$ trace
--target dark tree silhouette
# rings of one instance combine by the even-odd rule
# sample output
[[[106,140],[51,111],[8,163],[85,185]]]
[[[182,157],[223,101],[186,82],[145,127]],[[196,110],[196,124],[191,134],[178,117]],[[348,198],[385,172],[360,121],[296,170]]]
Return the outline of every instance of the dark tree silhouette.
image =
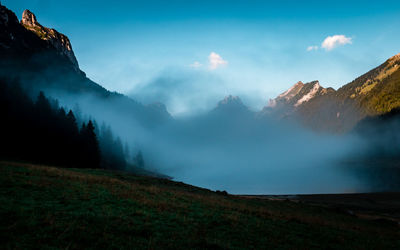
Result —
[[[142,153],[143,152],[139,151],[134,158],[134,163],[137,167],[142,168],[146,167],[145,166],[145,164]]]
[[[80,133],[82,142],[83,141],[84,142],[81,153],[82,160],[82,164],[83,164],[88,167],[95,168],[100,168],[100,152],[98,143],[97,138],[95,132],[95,128],[91,120],[86,124],[88,125],[83,124]]]
[[[1,140],[0,147],[0,158],[4,159],[28,161],[70,167],[87,167],[96,168],[100,167],[100,156],[99,147],[93,124],[90,120],[80,132],[77,126],[76,119],[72,111],[66,112],[64,108],[60,108],[56,100],[49,100],[42,91],[39,94],[35,103],[31,100],[19,86],[18,81],[7,79],[0,79],[0,136]]]
[[[114,136],[110,127],[104,124],[99,128],[95,120],[84,121],[79,106],[75,106],[80,118],[76,117],[73,111],[60,107],[57,100],[47,98],[43,92],[39,93],[34,103],[20,87],[17,80],[0,79],[0,136],[1,140],[0,147],[0,158],[7,159],[28,161],[70,167],[104,168],[118,170],[125,170],[127,165],[125,153],[129,153],[129,147],[124,148],[120,138]],[[83,124],[79,130],[78,123]]]
[[[102,167],[104,168],[118,170],[125,170],[126,166],[125,156],[122,144],[120,138],[114,138],[112,131],[110,127],[103,123],[100,130],[99,134],[100,134],[99,140],[102,157]]]

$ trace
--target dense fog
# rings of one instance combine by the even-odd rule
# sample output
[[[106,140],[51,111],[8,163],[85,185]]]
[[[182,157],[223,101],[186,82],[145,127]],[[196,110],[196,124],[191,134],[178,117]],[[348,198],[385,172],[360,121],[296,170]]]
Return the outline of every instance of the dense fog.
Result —
[[[77,117],[86,122],[90,119],[96,119],[98,127],[104,123],[110,126],[114,135],[120,138],[123,144],[129,146],[128,163],[133,162],[132,158],[140,152],[143,156],[146,169],[170,176],[175,180],[214,190],[225,190],[231,193],[246,194],[338,193],[351,192],[390,191],[399,189],[399,173],[397,165],[382,169],[381,162],[372,164],[368,157],[375,141],[365,140],[372,132],[378,138],[382,139],[382,133],[374,131],[361,134],[350,132],[343,134],[316,133],[291,119],[277,119],[273,115],[257,112],[243,104],[239,98],[230,97],[218,103],[211,100],[224,99],[223,94],[215,92],[210,100],[203,96],[193,100],[187,99],[186,105],[207,100],[207,105],[201,107],[197,105],[188,116],[170,116],[167,111],[168,107],[161,104],[153,105],[146,105],[122,95],[109,92],[99,87],[93,88],[87,80],[81,82],[64,77],[64,81],[50,73],[51,78],[55,79],[50,86],[35,79],[20,80],[28,86],[27,90],[33,98],[40,90],[59,101],[60,105],[73,110]],[[136,94],[148,95],[142,99],[152,99],[173,100],[176,93],[172,92],[165,94],[168,98],[161,98],[160,94],[168,89],[169,83],[160,80],[162,86],[156,87],[152,93],[150,85]],[[391,136],[396,130],[392,134],[385,135],[378,145],[387,145],[387,148],[392,148]],[[85,84],[90,87],[86,90],[70,90],[76,88]],[[395,165],[398,161],[384,161]],[[202,95],[208,94],[203,91]]]
[[[136,116],[125,116],[113,111],[121,108],[118,103],[110,103],[93,96],[71,95],[55,91],[48,91],[66,106],[74,107],[79,106],[83,114],[110,125],[117,135],[127,142],[134,152],[142,151],[147,169],[171,176],[175,180],[214,190],[225,190],[231,193],[242,194],[335,193],[374,191],[366,180],[346,169],[346,158],[363,151],[363,145],[358,137],[350,134],[340,135],[315,133],[294,122],[279,120],[250,111],[243,104],[231,102],[215,104],[216,108],[205,113],[186,117],[172,118],[166,122],[150,125],[141,123]],[[114,105],[112,110],[108,105]]]

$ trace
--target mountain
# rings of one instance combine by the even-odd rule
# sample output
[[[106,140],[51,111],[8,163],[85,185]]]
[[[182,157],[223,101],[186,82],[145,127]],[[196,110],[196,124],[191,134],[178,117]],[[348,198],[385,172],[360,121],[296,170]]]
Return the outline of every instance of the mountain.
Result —
[[[22,18],[20,23],[27,29],[33,32],[43,40],[48,41],[54,46],[59,53],[66,56],[77,70],[79,69],[78,61],[77,60],[72,49],[72,46],[67,36],[58,32],[54,29],[44,27],[37,21],[36,17],[33,13],[26,9],[23,13]]]
[[[359,121],[368,116],[374,116],[386,113],[400,106],[400,53],[386,60],[382,65],[375,68],[335,91],[333,88],[322,88],[317,81],[312,82],[305,84],[299,82],[276,98],[270,101],[269,105],[263,108],[261,115],[271,115],[299,120],[306,126],[318,131],[341,132],[346,132],[352,129]]]
[[[335,91],[331,88],[324,88],[320,85],[319,81],[313,81],[305,84],[299,81],[289,89],[274,99],[270,100],[268,106],[264,107],[261,113],[270,114],[275,114],[281,117],[291,116],[290,115],[297,111],[297,109],[304,105],[311,100],[317,97],[326,95]]]
[[[0,4],[0,77],[14,79],[18,79],[23,88],[36,95],[41,90],[69,105],[79,104],[84,112],[97,116],[102,116],[109,113],[109,120],[128,119],[145,126],[155,126],[171,120],[171,116],[163,104],[144,105],[119,93],[110,92],[98,84],[90,80],[80,68],[68,37],[55,30],[41,25],[35,15],[28,10],[24,11],[20,22],[13,12]],[[345,85],[337,90],[322,87],[318,81],[306,83],[299,82],[271,101],[262,111],[255,114],[244,105],[238,97],[229,96],[222,101],[218,105],[211,113],[216,115],[223,114],[235,115],[243,119],[253,117],[274,117],[297,120],[306,126],[318,131],[340,132],[346,132],[352,129],[359,121],[368,116],[384,114],[400,106],[400,53],[390,58],[381,65]]]
[[[228,95],[225,98],[218,102],[217,106],[207,114],[205,116],[208,120],[215,124],[215,126],[219,126],[226,132],[231,131],[242,131],[243,134],[243,130],[251,130],[256,122],[257,124],[256,113],[250,110],[242,101],[239,96]]]
[[[96,117],[108,115],[108,122],[123,119],[128,119],[137,124],[149,127],[161,124],[172,118],[163,105],[156,105],[146,106],[121,94],[109,91],[87,78],[85,73],[79,69],[79,65],[74,54],[71,43],[68,37],[53,29],[45,27],[39,23],[35,15],[28,10],[24,11],[20,22],[13,12],[0,4],[0,78],[18,79],[22,87],[34,96],[42,89],[48,95],[58,99],[63,103],[71,106],[78,104],[84,113]]]
[[[1,55],[0,59],[2,75],[20,76],[31,76],[32,71],[43,71],[50,66],[57,66],[67,72],[72,69],[76,75],[78,66],[68,38],[54,30],[43,27],[37,21],[35,16],[28,10],[24,11],[21,23],[13,12],[0,4],[0,49]],[[84,75],[84,72],[79,72],[79,75]]]
[[[352,99],[364,111],[366,115],[377,115],[386,113],[400,106],[400,54],[397,54],[389,59],[381,65],[356,79],[350,83],[344,86],[337,91],[338,98],[343,99]]]
[[[253,113],[248,109],[248,107],[244,105],[240,98],[237,96],[227,95],[223,100],[219,101],[217,105],[211,112],[212,113],[220,114],[233,115],[249,114]]]

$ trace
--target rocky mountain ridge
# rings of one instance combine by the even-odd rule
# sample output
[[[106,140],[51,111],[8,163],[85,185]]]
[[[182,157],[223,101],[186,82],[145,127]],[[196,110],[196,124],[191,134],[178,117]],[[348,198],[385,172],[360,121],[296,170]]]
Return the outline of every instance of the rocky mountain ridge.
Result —
[[[273,100],[269,100],[269,105],[265,106],[261,113],[263,115],[272,115],[280,118],[293,119],[298,120],[306,126],[318,131],[341,132],[345,132],[350,130],[361,120],[368,116],[374,116],[384,114],[396,108],[400,107],[400,53],[388,59],[384,63],[336,90],[332,88],[322,88],[317,80],[306,84],[299,82]]]
[[[54,29],[45,27],[40,24],[37,20],[36,16],[29,10],[25,10],[22,15],[22,18],[20,22],[25,28],[35,33],[39,37],[43,40],[49,41],[57,50],[60,53],[68,57],[68,58],[78,71],[79,69],[78,62],[74,54],[71,43],[68,37]]]
[[[300,81],[274,99],[270,99],[268,104],[261,112],[268,113],[272,113],[281,112],[283,116],[295,111],[299,107],[304,104],[308,102],[312,99],[316,97],[321,96],[334,91],[334,89],[330,88],[324,88],[320,85],[319,81],[313,81],[305,84]]]
[[[108,91],[96,83],[87,78],[84,73],[80,70],[68,38],[55,30],[44,27],[38,22],[36,16],[26,9],[20,22],[13,12],[0,4],[0,77],[18,78],[27,88],[53,89],[60,90],[75,94],[89,94],[103,100],[104,107],[110,106],[106,103],[116,103],[119,108],[116,113],[129,114],[151,123],[168,120],[170,116],[164,105],[158,104],[145,106],[123,95]],[[267,106],[257,113],[250,111],[241,101],[239,97],[229,96],[220,102],[212,112],[233,113],[246,114],[246,119],[250,117],[274,117],[297,120],[315,130],[334,132],[345,132],[351,130],[359,121],[368,116],[384,114],[400,106],[400,54],[397,54],[382,64],[337,90],[322,87],[318,81],[313,81],[308,83],[298,82],[292,87],[269,102]]]

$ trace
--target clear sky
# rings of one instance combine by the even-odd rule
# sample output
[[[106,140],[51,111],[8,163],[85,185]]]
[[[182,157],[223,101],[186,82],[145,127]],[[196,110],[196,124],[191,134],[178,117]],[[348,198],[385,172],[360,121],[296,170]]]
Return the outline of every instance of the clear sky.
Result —
[[[319,80],[322,86],[338,88],[381,63],[391,56],[400,52],[400,1],[250,1],[223,0],[179,1],[127,1],[77,0],[63,1],[41,0],[2,0],[3,4],[15,12],[20,19],[23,10],[28,9],[35,13],[39,22],[45,26],[55,28],[69,37],[82,70],[92,79],[108,89],[128,94],[145,103],[159,100],[167,104],[169,111],[175,114],[182,114],[210,109],[220,99],[228,94],[239,95],[245,103],[254,109],[259,109],[271,99],[300,80],[304,82]]]

